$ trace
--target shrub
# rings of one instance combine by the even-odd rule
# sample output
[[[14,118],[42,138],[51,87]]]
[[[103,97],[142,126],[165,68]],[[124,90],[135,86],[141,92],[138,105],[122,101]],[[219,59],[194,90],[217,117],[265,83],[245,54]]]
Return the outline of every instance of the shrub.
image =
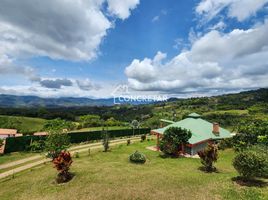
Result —
[[[127,145],[128,147],[131,143],[131,140],[129,138],[127,141]]]
[[[40,140],[36,141],[32,141],[28,148],[29,148],[30,151],[37,152],[43,151],[45,148],[45,144],[44,140]]]
[[[130,162],[136,163],[143,164],[146,162],[146,158],[145,155],[144,155],[141,153],[137,151],[134,152],[136,153],[131,154],[129,158]]]
[[[191,131],[177,127],[169,127],[164,133],[162,138],[160,142],[160,149],[165,155],[174,156],[178,156],[179,146],[182,144],[188,143],[188,141],[191,137],[192,135]]]
[[[218,149],[223,150],[228,148],[232,148],[233,146],[233,138],[227,138],[223,139],[219,142],[218,147]]]
[[[80,157],[79,152],[75,152],[74,156],[76,157],[74,158],[79,158]]]
[[[264,177],[268,175],[268,157],[267,148],[266,150],[262,148],[255,147],[255,148],[248,149],[237,154],[233,161],[233,165],[234,167],[243,178],[248,179],[252,179],[258,177]]]
[[[217,161],[218,157],[218,153],[217,146],[215,144],[209,143],[205,149],[201,151],[198,152],[198,154],[205,169],[205,171],[210,172],[215,171],[216,169],[213,165],[213,163]]]
[[[145,141],[146,139],[146,135],[145,134],[141,136],[141,142]]]
[[[53,162],[54,166],[57,170],[59,172],[57,176],[56,181],[58,183],[62,183],[67,182],[72,179],[72,175],[69,171],[70,167],[72,163],[72,159],[70,153],[67,151],[63,151],[59,153],[58,157],[53,159]]]
[[[107,152],[109,149],[109,141],[110,137],[109,139],[109,133],[107,131],[103,131],[103,142],[104,152]]]

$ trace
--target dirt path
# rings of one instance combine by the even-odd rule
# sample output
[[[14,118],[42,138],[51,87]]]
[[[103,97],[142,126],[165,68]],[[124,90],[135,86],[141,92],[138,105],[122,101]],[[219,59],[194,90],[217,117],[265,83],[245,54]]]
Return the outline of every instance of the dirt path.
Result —
[[[44,158],[44,155],[35,155],[37,156],[33,156],[26,158],[15,161],[10,162],[5,164],[0,165],[0,170],[3,169],[4,169],[17,166],[27,162],[39,159]],[[102,145],[101,141],[96,143],[92,143],[81,145],[76,146],[72,147],[69,148],[69,151],[72,151],[84,148],[91,147],[99,145]],[[111,142],[111,143],[119,141],[125,141],[129,138],[125,138],[123,139],[119,139],[109,141]],[[128,139],[134,139],[139,138],[141,137],[132,137]]]
[[[10,176],[14,175],[14,174],[31,168],[50,161],[52,160],[47,158],[38,161],[27,164],[2,173],[0,173],[0,179]],[[88,151],[88,148],[93,149],[98,149],[103,148],[102,144],[100,142],[98,143],[93,143],[85,145],[80,145],[69,149],[71,154],[73,154],[76,152],[84,152]],[[114,140],[110,142],[110,146],[114,146],[120,144],[126,144],[127,139],[131,139],[132,143],[134,141],[139,141],[140,139],[140,137],[132,137],[134,138],[129,138]],[[19,164],[33,160],[38,159],[38,156],[34,156],[32,157],[12,162],[13,163],[4,164],[7,165],[9,164],[9,167],[15,166]],[[42,158],[41,154],[39,158]],[[13,164],[13,165],[10,164],[14,163]]]
[[[4,164],[0,165],[0,170],[3,169],[8,168],[22,164],[30,161],[42,158],[44,156],[38,155],[34,156],[33,156],[23,159],[19,159],[21,160],[14,161]]]

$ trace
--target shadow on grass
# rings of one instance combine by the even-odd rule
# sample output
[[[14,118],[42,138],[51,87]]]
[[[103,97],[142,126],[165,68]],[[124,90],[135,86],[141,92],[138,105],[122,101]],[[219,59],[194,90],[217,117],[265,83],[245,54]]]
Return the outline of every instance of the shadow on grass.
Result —
[[[216,169],[218,168],[213,167],[213,169],[208,171],[204,166],[202,166],[197,169],[199,170],[206,173],[221,173]]]
[[[255,187],[266,187],[268,186],[268,182],[258,179],[247,179],[243,177],[239,176],[235,177],[233,177],[232,180],[233,181],[240,185],[240,186]]]
[[[63,185],[68,183],[74,179],[75,177],[75,173],[71,172],[69,172],[67,176],[65,176],[67,175],[63,176],[59,174],[58,175],[54,181],[53,180],[53,184],[58,185]]]

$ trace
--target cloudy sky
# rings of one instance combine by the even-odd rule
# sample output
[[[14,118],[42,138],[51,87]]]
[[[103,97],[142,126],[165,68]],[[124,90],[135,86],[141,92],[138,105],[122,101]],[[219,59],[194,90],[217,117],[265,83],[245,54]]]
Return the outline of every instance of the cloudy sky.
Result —
[[[268,0],[136,0],[5,0],[0,0],[0,93],[20,95],[35,95],[45,97],[58,97],[62,96],[103,98],[111,96],[114,89],[120,84],[126,84],[135,92],[141,94],[166,94],[170,96],[184,97],[210,95],[239,91],[264,87],[268,87]]]

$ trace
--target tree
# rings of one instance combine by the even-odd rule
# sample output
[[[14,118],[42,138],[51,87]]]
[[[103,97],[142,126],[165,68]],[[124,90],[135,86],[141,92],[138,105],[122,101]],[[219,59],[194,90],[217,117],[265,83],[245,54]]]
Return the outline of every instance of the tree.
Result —
[[[136,130],[139,126],[140,125],[138,121],[137,120],[133,120],[131,123],[131,126],[133,130],[133,137],[135,134],[134,135],[135,132],[135,128]]]
[[[43,127],[43,130],[47,131],[54,130],[73,130],[75,128],[75,124],[72,122],[64,120],[57,118],[56,119],[50,120],[45,123]]]
[[[79,122],[81,123],[83,128],[90,127],[92,127],[101,126],[102,124],[100,117],[101,116],[95,115],[83,115],[85,116],[80,116],[79,118]]]
[[[160,150],[167,155],[174,156],[178,156],[178,153],[180,145],[188,143],[188,141],[191,137],[192,135],[191,131],[177,127],[169,127],[164,133],[162,138],[160,142]]]
[[[45,149],[46,149],[48,153],[47,156],[53,159],[57,157],[62,150],[66,150],[69,146],[70,144],[70,140],[68,135],[66,135],[68,134],[61,131],[63,130],[51,130],[48,135],[45,142]]]
[[[216,145],[211,143],[208,143],[207,147],[203,150],[198,152],[198,154],[201,160],[201,162],[204,166],[206,171],[209,172],[215,171],[216,169],[213,165],[213,163],[217,161],[218,157],[218,149]]]
[[[250,147],[261,143],[265,145],[268,145],[267,141],[268,135],[268,122],[256,121],[252,121],[254,122],[245,122],[244,124],[240,125],[239,129],[237,131],[240,133],[233,137],[233,144],[235,149],[239,151],[246,149]]]
[[[121,124],[121,122],[117,120],[112,117],[111,117],[105,121],[105,124],[108,126],[120,126]]]

